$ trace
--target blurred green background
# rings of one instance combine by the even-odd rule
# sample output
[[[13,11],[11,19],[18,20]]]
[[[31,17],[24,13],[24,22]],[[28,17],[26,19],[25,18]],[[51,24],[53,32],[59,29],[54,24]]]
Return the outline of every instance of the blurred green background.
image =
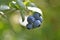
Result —
[[[15,11],[8,14],[7,14],[9,17],[9,22],[4,18],[0,15],[0,40],[60,40],[60,0],[31,0],[31,2],[35,3],[37,6],[38,7],[42,10],[43,14],[43,19],[44,19],[42,24],[41,27],[29,30],[24,28],[21,28],[23,27],[18,24],[20,23],[16,23],[16,19],[19,19],[16,17],[19,17],[19,13]],[[0,0],[0,5],[3,4],[7,4],[7,6],[9,2],[13,0]],[[18,13],[18,14],[17,15],[17,13]]]

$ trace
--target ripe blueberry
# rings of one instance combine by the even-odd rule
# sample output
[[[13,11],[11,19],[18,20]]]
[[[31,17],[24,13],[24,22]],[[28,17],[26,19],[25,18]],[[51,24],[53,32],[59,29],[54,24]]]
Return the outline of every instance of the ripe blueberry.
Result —
[[[29,16],[27,19],[28,23],[33,23],[35,20],[36,19],[32,16]]]
[[[43,21],[42,16],[41,16],[37,19],[40,20],[41,24],[42,23],[42,19]]]
[[[39,27],[41,24],[40,20],[36,20],[33,24],[34,28],[37,27]]]
[[[37,19],[42,15],[40,13],[36,12],[34,12],[33,16],[36,20]]]
[[[32,29],[33,28],[33,24],[28,24],[26,25],[27,29]]]

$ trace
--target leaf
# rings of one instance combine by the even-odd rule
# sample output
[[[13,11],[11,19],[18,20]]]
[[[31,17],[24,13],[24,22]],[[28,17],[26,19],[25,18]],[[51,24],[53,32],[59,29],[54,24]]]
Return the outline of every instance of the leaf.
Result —
[[[7,5],[0,5],[0,10],[9,10],[11,8]]]
[[[27,6],[35,7],[37,6],[33,3],[29,1],[27,1],[23,3]]]
[[[21,0],[18,0],[16,1],[19,6],[21,9],[25,9],[25,6]]]
[[[18,4],[17,6],[17,3],[14,1],[13,1],[9,3],[9,7],[14,8],[17,10],[19,10],[20,9]]]
[[[16,0],[16,2],[19,7],[20,12],[21,14],[22,20],[23,22],[25,18],[24,18],[26,7],[23,2],[22,0]]]
[[[8,5],[9,3],[9,2],[13,1],[11,0],[0,0],[0,5]],[[14,1],[16,0],[13,0]]]

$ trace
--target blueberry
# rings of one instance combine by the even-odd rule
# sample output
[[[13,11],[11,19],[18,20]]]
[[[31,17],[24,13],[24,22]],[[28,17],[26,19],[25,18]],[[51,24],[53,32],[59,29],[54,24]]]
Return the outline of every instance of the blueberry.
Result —
[[[43,19],[41,15],[38,19],[39,20],[40,20],[41,24]]]
[[[36,12],[34,12],[33,16],[36,20],[37,19],[42,15],[40,13]]]
[[[39,27],[41,24],[40,20],[36,20],[33,24],[34,28]]]
[[[27,29],[32,29],[33,28],[33,24],[28,24],[26,25]]]
[[[29,16],[27,19],[28,23],[33,23],[35,20],[36,19],[32,16]]]

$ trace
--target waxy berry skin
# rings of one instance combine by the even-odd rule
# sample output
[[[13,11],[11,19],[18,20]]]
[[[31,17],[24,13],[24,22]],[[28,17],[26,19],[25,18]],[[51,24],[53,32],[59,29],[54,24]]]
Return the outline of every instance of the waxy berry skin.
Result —
[[[28,24],[26,25],[27,29],[32,29],[33,28],[33,24]]]
[[[38,19],[39,20],[40,20],[41,24],[43,19],[41,15]]]
[[[35,20],[36,19],[32,16],[29,16],[27,19],[28,23],[33,23]]]
[[[40,13],[36,12],[34,12],[33,16],[36,20],[42,15]]]
[[[41,24],[40,20],[36,20],[33,24],[34,28],[37,27],[39,27]]]
[[[28,17],[27,20],[28,24],[26,25],[27,29],[31,29],[35,28],[40,27],[40,26],[42,22],[42,17],[40,13],[36,12],[34,12],[34,14]]]

